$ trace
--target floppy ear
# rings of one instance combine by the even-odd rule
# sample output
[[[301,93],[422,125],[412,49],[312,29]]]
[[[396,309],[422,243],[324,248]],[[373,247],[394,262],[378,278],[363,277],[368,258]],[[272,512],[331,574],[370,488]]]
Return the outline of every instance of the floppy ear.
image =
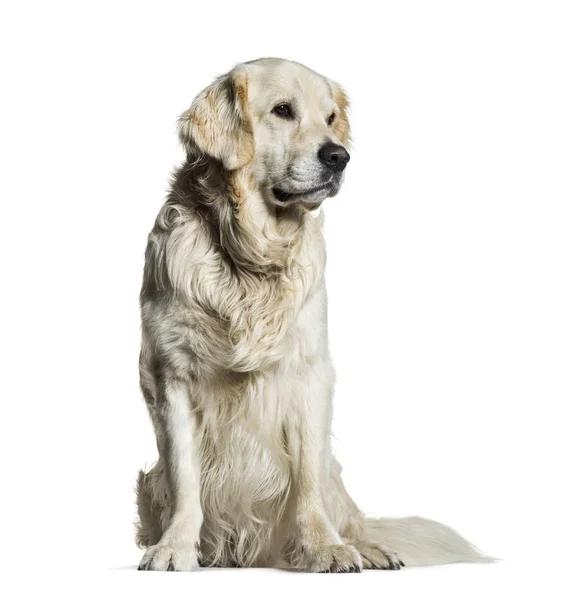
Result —
[[[330,82],[334,99],[339,109],[339,114],[333,125],[333,130],[335,134],[345,147],[349,147],[352,141],[350,132],[349,111],[349,100],[347,95],[343,88],[338,84],[332,81]]]
[[[188,110],[181,115],[178,124],[180,140],[187,149],[198,148],[201,152],[221,161],[227,170],[234,170],[246,165],[253,159],[254,145],[252,125],[247,111],[248,93],[247,73],[243,71],[237,70],[219,78],[196,97]]]

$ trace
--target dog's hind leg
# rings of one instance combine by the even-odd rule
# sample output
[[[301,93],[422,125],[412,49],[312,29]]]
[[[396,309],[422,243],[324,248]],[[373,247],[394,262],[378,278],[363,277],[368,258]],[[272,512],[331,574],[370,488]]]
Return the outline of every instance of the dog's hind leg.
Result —
[[[157,463],[149,472],[140,471],[138,477],[136,485],[138,518],[136,525],[136,542],[139,547],[145,549],[158,543],[169,520],[170,512],[169,499],[161,467],[161,463]]]
[[[158,543],[168,524],[171,510],[168,489],[165,477],[162,458],[148,471],[140,471],[136,483],[136,487],[138,518],[135,524],[136,528],[136,542],[139,547],[145,549]],[[151,417],[159,447],[160,455],[162,449],[160,443],[162,439],[162,431],[161,420],[157,410],[157,399],[158,393],[156,376],[158,369],[149,346],[144,338],[139,362],[140,380],[140,387]]]
[[[361,557],[363,568],[368,569],[388,569],[397,570],[403,565],[402,561],[386,544],[383,538],[372,539],[366,529],[366,518],[347,492],[341,477],[341,467],[336,460],[332,459],[329,482],[326,497],[326,503],[329,508],[331,518],[343,540],[356,548]]]

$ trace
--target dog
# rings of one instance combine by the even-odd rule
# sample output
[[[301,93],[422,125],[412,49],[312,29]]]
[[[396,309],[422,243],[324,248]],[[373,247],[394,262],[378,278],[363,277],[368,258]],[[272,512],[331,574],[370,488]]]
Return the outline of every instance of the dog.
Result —
[[[334,373],[328,350],[322,203],[339,192],[350,157],[349,102],[342,86],[296,62],[267,58],[241,64],[203,90],[179,119],[179,137],[187,156],[173,176],[170,191],[149,235],[141,294],[142,344],[139,364],[141,388],[155,430],[159,459],[149,472],[140,472],[137,484],[137,544],[146,549],[138,569],[187,571],[203,566],[236,567],[284,566],[310,572],[359,572],[363,569],[399,569],[404,566],[491,560],[447,526],[417,517],[384,520],[366,518],[348,494],[330,447]]]

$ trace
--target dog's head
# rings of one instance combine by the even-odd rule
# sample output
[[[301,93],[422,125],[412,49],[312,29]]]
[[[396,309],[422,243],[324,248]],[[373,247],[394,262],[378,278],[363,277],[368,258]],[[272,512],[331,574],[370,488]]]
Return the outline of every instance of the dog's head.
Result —
[[[350,158],[348,151],[350,143],[347,97],[342,88],[334,82],[297,63],[279,59],[263,59],[240,65],[226,75],[219,78],[195,98],[190,109],[180,117],[180,139],[186,147],[219,160],[225,170],[249,169],[253,179],[267,202],[281,206],[297,204],[315,206],[338,192],[342,183],[344,170]]]

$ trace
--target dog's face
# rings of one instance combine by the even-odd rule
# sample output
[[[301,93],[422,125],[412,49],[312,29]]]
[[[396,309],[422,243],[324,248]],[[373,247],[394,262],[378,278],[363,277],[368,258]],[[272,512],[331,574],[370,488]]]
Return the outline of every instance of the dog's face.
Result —
[[[267,202],[281,206],[301,204],[313,207],[337,193],[342,183],[344,170],[350,158],[348,150],[350,140],[346,96],[340,86],[299,64],[279,59],[264,59],[239,66],[229,74],[220,78],[195,99],[190,110],[180,118],[180,136],[184,143],[221,161],[225,169],[232,170],[247,168]]]
[[[279,204],[300,202],[316,204],[337,193],[342,182],[344,170],[350,158],[345,146],[347,139],[340,139],[337,134],[342,120],[347,118],[344,94],[337,86],[318,74],[298,64],[264,60],[248,65],[248,108],[254,132],[255,150],[252,168],[262,187],[262,191],[270,201]]]

